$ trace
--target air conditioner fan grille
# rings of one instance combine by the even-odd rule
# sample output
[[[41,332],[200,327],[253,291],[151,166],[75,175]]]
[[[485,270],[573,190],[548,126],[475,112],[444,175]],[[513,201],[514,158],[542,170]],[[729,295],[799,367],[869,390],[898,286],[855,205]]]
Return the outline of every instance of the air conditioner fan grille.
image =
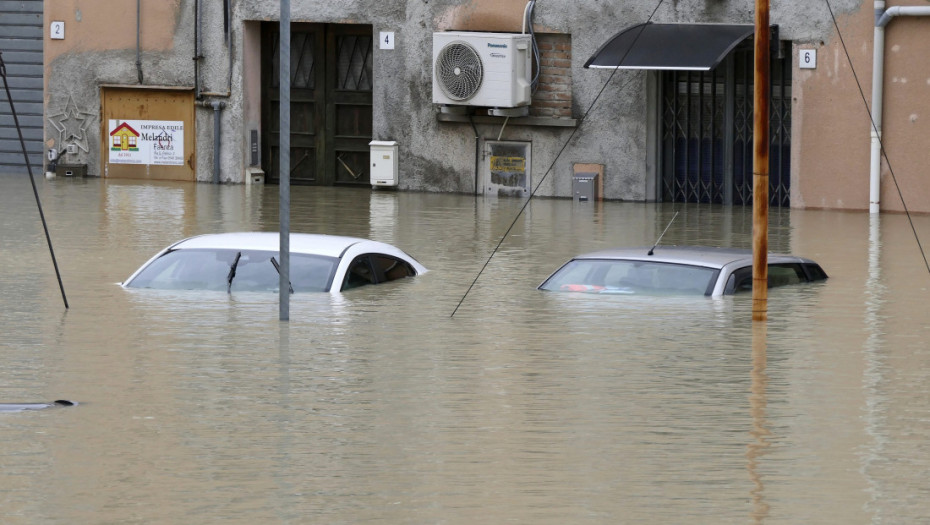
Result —
[[[444,92],[451,100],[464,101],[475,95],[481,86],[483,75],[483,69],[480,57],[473,47],[465,43],[455,42],[447,45],[441,49],[436,58],[435,68],[438,82]]]

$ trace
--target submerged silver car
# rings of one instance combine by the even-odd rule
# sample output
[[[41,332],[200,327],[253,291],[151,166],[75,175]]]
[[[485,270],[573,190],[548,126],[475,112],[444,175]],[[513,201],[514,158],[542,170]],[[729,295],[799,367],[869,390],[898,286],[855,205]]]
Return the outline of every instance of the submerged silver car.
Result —
[[[659,246],[652,250],[648,247],[613,249],[576,256],[556,271],[537,288],[541,290],[615,294],[678,295],[722,296],[752,289],[752,254],[750,250],[696,246]],[[771,287],[825,280],[828,276],[816,262],[802,257],[769,253],[768,258],[768,283]]]
[[[277,291],[279,287],[279,234],[275,232],[245,232],[202,235],[189,238],[168,246],[143,265],[121,285],[126,288],[146,288],[176,290],[254,291]],[[292,233],[289,238],[290,252],[289,278],[292,292],[338,292],[365,285],[382,283],[425,273],[427,269],[407,253],[389,244],[360,238],[317,234]]]

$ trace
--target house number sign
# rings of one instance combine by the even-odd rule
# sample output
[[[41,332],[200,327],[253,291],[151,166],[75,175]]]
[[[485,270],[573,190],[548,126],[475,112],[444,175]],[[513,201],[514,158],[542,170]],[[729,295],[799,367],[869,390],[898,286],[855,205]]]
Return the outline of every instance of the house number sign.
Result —
[[[817,65],[817,51],[812,49],[801,49],[799,56],[799,69],[816,69]]]

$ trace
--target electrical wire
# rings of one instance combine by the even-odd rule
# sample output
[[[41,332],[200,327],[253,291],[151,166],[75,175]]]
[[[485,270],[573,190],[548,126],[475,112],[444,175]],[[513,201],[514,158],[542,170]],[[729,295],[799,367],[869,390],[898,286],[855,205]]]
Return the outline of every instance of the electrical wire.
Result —
[[[2,57],[2,52],[0,52],[0,78],[2,78],[5,92],[10,105],[11,112],[23,153],[25,162],[43,227],[60,290],[65,309],[67,310],[69,307],[56,257],[55,256],[47,224],[33,175],[25,142],[20,125],[7,79],[6,66]]]
[[[839,27],[833,10],[829,0],[825,0],[830,15],[848,62],[866,111],[869,117],[872,128],[876,133],[880,146],[881,157],[885,159],[888,169],[914,236],[916,243],[923,258],[925,266],[930,274],[930,265],[921,242],[910,212],[908,208],[890,160],[885,150],[883,140],[880,134],[878,134],[878,128],[858,76],[856,72],[841,31]]]
[[[483,265],[449,317],[454,316],[489,264],[492,259],[525,211],[534,196],[553,169],[555,165],[582,125],[620,68],[616,67],[611,73],[569,136],[563,144],[561,148],[540,180],[536,185],[499,241]],[[634,47],[645,28],[651,21],[665,0],[660,0],[646,21],[640,28],[636,36],[619,63],[622,63]],[[621,92],[632,80],[632,78],[620,87]]]

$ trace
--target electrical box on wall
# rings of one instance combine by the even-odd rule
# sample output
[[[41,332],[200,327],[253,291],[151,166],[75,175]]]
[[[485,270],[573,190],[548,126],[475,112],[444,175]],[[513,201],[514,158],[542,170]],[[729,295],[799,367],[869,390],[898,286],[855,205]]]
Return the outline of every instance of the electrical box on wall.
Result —
[[[513,141],[499,141],[487,140],[485,144],[485,157],[486,161],[481,177],[483,182],[484,194],[490,196],[525,197],[530,196],[531,184],[531,142]]]
[[[398,153],[398,143],[395,141],[370,141],[370,161],[371,165],[370,178],[372,186],[396,186],[398,182],[398,165],[397,161]]]

